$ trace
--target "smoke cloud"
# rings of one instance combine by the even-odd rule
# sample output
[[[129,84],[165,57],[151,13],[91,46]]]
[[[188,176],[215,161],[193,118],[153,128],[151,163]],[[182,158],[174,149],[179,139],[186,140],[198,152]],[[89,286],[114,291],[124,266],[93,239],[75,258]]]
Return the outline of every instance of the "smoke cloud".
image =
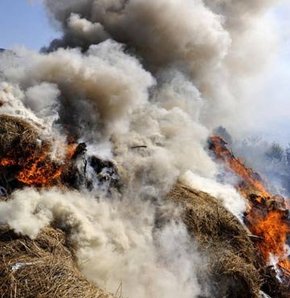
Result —
[[[184,174],[184,175],[180,177],[180,181],[185,184],[195,189],[199,189],[200,190],[208,193],[221,201],[225,207],[235,215],[242,222],[243,213],[246,209],[246,202],[234,188],[234,187],[228,184],[222,184],[197,175],[189,171]]]
[[[9,224],[15,231],[34,238],[42,228],[51,223],[57,222],[59,226],[69,230],[71,240],[76,244],[78,263],[85,275],[97,284],[113,292],[122,284],[125,297],[147,298],[152,297],[191,298],[203,294],[204,285],[199,280],[199,265],[207,259],[198,252],[195,244],[178,218],[159,229],[155,228],[156,210],[164,205],[174,213],[176,207],[166,205],[164,197],[178,179],[185,183],[218,197],[230,211],[238,216],[245,210],[245,203],[232,187],[215,182],[219,169],[207,152],[207,140],[213,128],[220,125],[235,127],[239,126],[237,111],[242,98],[245,75],[255,72],[259,65],[252,66],[254,62],[262,65],[266,59],[261,50],[266,54],[265,43],[271,47],[274,43],[271,30],[259,32],[264,20],[262,13],[272,1],[170,0],[44,0],[52,21],[63,31],[63,38],[54,41],[39,54],[23,49],[15,49],[15,54],[0,53],[1,86],[0,91],[0,112],[25,118],[40,127],[47,138],[51,137],[55,146],[61,146],[67,137],[72,137],[77,141],[87,141],[89,150],[114,158],[120,170],[125,188],[115,197],[106,198],[102,192],[97,190],[93,193],[83,190],[79,192],[63,191],[57,189],[42,191],[27,189],[15,192],[10,201],[0,203],[0,222]]]
[[[79,46],[85,49],[84,44],[86,37],[78,40],[68,37],[74,33],[69,26],[71,17],[77,15],[95,25],[101,25],[111,38],[126,44],[129,50],[141,57],[145,67],[153,72],[160,80],[160,72],[167,72],[168,68],[176,69],[189,76],[201,93],[207,105],[204,107],[201,122],[211,129],[219,125],[223,125],[236,132],[241,129],[241,123],[245,117],[241,113],[247,104],[245,91],[247,78],[255,74],[271,59],[270,53],[274,53],[277,42],[271,20],[264,18],[263,14],[273,1],[223,1],[211,0],[205,1],[197,0],[145,1],[139,0],[95,1],[60,1],[46,0],[46,4],[54,20],[58,21],[64,32],[63,40],[54,41],[51,45],[50,50],[63,46],[70,47]],[[240,116],[238,120],[232,117],[235,110],[240,110]],[[94,35],[97,42],[104,34]]]
[[[70,240],[78,247],[77,256],[80,267],[87,277],[102,287],[115,292],[122,283],[123,293],[126,297],[170,297],[174,298],[178,296],[192,298],[202,293],[196,277],[198,270],[197,264],[201,264],[203,260],[194,248],[185,228],[182,223],[172,222],[160,230],[155,230],[155,207],[151,203],[138,200],[127,199],[111,202],[106,199],[96,200],[93,196],[72,192],[63,192],[56,190],[40,192],[31,189],[15,192],[11,201],[2,203],[0,210],[1,223],[7,223],[17,232],[35,238],[40,229],[53,222],[64,229],[71,231]]]

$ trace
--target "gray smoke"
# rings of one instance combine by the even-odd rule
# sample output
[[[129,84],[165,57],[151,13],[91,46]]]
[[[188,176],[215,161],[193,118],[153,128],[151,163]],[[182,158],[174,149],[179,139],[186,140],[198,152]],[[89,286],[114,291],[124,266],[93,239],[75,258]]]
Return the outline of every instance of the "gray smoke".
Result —
[[[240,125],[236,110],[242,99],[245,75],[249,75],[253,70],[253,62],[265,63],[265,42],[272,46],[272,30],[258,31],[265,20],[261,15],[271,1],[128,0],[44,0],[52,21],[63,31],[63,38],[54,41],[40,54],[17,48],[14,55],[5,53],[0,55],[1,84],[0,89],[0,113],[16,115],[39,125],[46,136],[52,138],[56,148],[62,147],[67,135],[75,137],[77,141],[86,141],[91,151],[101,155],[113,157],[120,169],[125,188],[116,198],[104,198],[103,192],[65,192],[55,189],[43,192],[27,189],[14,193],[11,201],[1,204],[0,221],[8,224],[18,232],[35,237],[41,228],[52,222],[58,221],[72,230],[71,238],[76,242],[79,265],[89,279],[113,292],[122,283],[126,297],[174,297],[191,298],[203,294],[202,287],[198,280],[198,265],[203,257],[198,252],[176,214],[173,221],[156,231],[154,223],[158,207],[164,205],[174,214],[174,207],[164,204],[164,197],[178,179],[190,185],[209,192],[221,199],[226,207],[239,217],[246,207],[243,200],[230,186],[217,183],[216,178],[219,169],[207,152],[207,139],[214,127],[231,123],[235,118],[234,128]]]
[[[167,297],[174,298],[178,297],[191,298],[201,294],[200,286],[196,277],[199,268],[204,260],[195,249],[183,225],[172,222],[160,230],[155,231],[154,224],[155,207],[149,202],[127,199],[109,202],[103,198],[97,200],[92,196],[69,191],[63,192],[54,189],[49,191],[39,192],[32,189],[27,189],[22,191],[15,192],[11,201],[1,203],[0,213],[1,217],[0,223],[8,223],[17,233],[21,233],[32,238],[36,237],[40,229],[52,222],[56,223],[64,228],[72,231],[70,237],[72,242],[76,243],[78,248],[77,256],[80,267],[87,277],[100,286],[114,292],[115,292],[122,283],[124,297],[137,297],[141,298],[158,297],[163,298]]]
[[[203,111],[202,122],[211,128],[221,124],[236,130],[241,124],[233,125],[233,110],[240,110],[245,107],[244,89],[246,77],[258,71],[269,58],[269,53],[274,51],[276,42],[271,23],[268,19],[262,18],[263,14],[273,1],[223,1],[213,0],[203,1],[199,0],[173,1],[114,0],[106,1],[60,1],[46,0],[46,4],[53,18],[58,21],[64,32],[64,39],[53,42],[50,49],[54,49],[60,46],[72,47],[78,46],[84,49],[88,39],[87,34],[77,35],[72,26],[72,17],[75,21],[75,26],[85,19],[93,26],[98,26],[102,29],[102,33],[93,35],[96,43],[104,38],[103,28],[108,35],[107,37],[126,44],[129,50],[138,55],[143,61],[146,68],[156,73],[160,80],[159,73],[169,68],[177,69],[192,80],[208,104]],[[241,122],[245,118],[241,116]]]

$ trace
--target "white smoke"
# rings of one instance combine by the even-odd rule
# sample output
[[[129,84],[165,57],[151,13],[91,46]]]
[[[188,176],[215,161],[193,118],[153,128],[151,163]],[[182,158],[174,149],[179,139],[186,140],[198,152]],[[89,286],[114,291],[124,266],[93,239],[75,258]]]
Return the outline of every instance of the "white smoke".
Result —
[[[58,117],[58,115],[56,112],[53,116],[52,112],[57,111],[58,103],[58,99],[60,92],[56,85],[45,83],[40,84],[27,89],[26,96],[24,100],[24,104],[32,110],[35,114],[41,118],[51,117],[55,116],[55,121]]]
[[[54,98],[60,91],[60,109],[63,109],[61,121],[65,121],[68,116],[71,127],[78,127],[82,125],[82,121],[86,120],[89,124],[81,130],[80,137],[86,139],[94,139],[100,141],[111,139],[115,148],[117,161],[125,166],[136,183],[136,177],[135,170],[142,174],[142,180],[149,178],[148,185],[155,184],[159,192],[168,191],[176,179],[178,175],[189,169],[211,178],[216,171],[214,163],[205,151],[209,131],[199,123],[199,115],[203,106],[199,93],[191,82],[178,72],[167,73],[168,79],[154,93],[153,99],[149,97],[149,88],[154,86],[155,81],[150,73],[144,70],[139,62],[134,58],[124,53],[122,46],[112,41],[107,41],[91,47],[86,54],[81,54],[79,50],[68,50],[60,49],[49,54],[22,53],[21,60],[30,61],[29,65],[25,64],[5,69],[5,75],[7,80],[21,86],[27,96],[22,101],[39,115],[38,108],[43,113],[47,113],[44,108],[52,107],[52,114],[58,113]],[[144,152],[130,149],[137,145],[145,145],[149,148]],[[73,112],[78,116],[72,124],[72,116]],[[42,96],[38,107],[37,103],[37,96]],[[90,109],[80,112],[88,104]],[[39,94],[39,90],[47,94]]]
[[[19,116],[27,119],[34,122],[39,123],[42,121],[31,111],[24,106],[23,101],[24,97],[24,93],[17,87],[10,84],[6,82],[1,82],[0,87],[0,94],[1,112],[2,114],[6,114],[14,116]]]
[[[147,91],[149,87],[153,85],[154,81],[150,74],[143,70],[140,64],[136,59],[125,54],[122,49],[122,45],[116,43],[112,41],[108,41],[97,46],[92,46],[88,52],[83,55],[78,49],[70,50],[61,49],[48,55],[32,53],[23,53],[22,60],[29,61],[29,64],[25,64],[17,68],[7,69],[5,73],[7,78],[11,81],[20,84],[23,89],[30,88],[43,82],[48,82],[56,85],[61,92],[62,96],[71,101],[80,101],[85,98],[90,101],[97,114],[104,125],[109,126],[113,125],[118,120],[127,118],[134,108],[147,100]]]
[[[144,298],[153,297],[164,297],[174,298],[178,297],[191,298],[201,294],[200,286],[196,278],[198,267],[203,261],[191,242],[184,226],[180,223],[172,222],[161,229],[155,230],[155,208],[149,201],[145,202],[137,198],[112,201],[105,199],[97,199],[92,196],[75,192],[54,190],[39,192],[32,189],[14,192],[11,201],[0,203],[0,223],[7,223],[17,232],[34,238],[43,227],[53,222],[65,229],[71,230],[70,238],[78,247],[77,256],[79,265],[86,276],[100,286],[115,292],[120,284],[123,284],[123,296]]]
[[[245,75],[252,71],[253,59],[263,65],[265,57],[257,53],[264,47],[263,40],[272,40],[271,33],[257,34],[263,19],[260,15],[270,1],[136,0],[45,0],[51,18],[59,22],[64,38],[54,41],[41,54],[15,48],[15,55],[0,54],[0,70],[2,83],[0,93],[0,112],[20,116],[41,125],[53,136],[68,133],[88,142],[90,152],[97,151],[96,143],[105,156],[112,156],[122,171],[122,181],[125,187],[118,199],[94,198],[92,194],[59,190],[39,191],[31,189],[15,192],[10,201],[0,203],[0,222],[7,223],[17,232],[36,237],[41,228],[55,221],[71,230],[71,239],[76,243],[78,263],[85,275],[97,284],[114,292],[122,283],[125,296],[143,298],[155,297],[192,298],[202,294],[201,286],[198,282],[198,267],[203,261],[181,223],[171,222],[159,230],[155,226],[156,203],[164,205],[164,196],[178,180],[218,197],[228,209],[238,216],[244,211],[245,203],[231,186],[218,184],[215,180],[218,168],[207,152],[207,140],[214,126],[238,122],[237,109]],[[250,47],[247,37],[254,41]]]
[[[267,8],[277,1],[269,0],[238,1],[226,0],[188,0],[184,1],[176,0],[148,0],[117,0],[103,1],[99,0],[79,1],[63,1],[46,0],[45,2],[53,19],[58,21],[64,32],[63,39],[52,42],[51,49],[61,46],[73,46],[89,47],[84,45],[87,36],[77,39],[69,37],[74,33],[69,27],[71,15],[79,15],[81,19],[85,19],[93,25],[102,26],[107,33],[108,37],[124,43],[144,60],[144,65],[159,77],[159,73],[169,68],[174,68],[188,75],[200,92],[205,102],[201,119],[202,123],[211,129],[219,125],[226,126],[236,133],[244,129],[245,125],[243,120],[247,118],[245,109],[250,104],[246,97],[251,77],[258,72],[270,61],[277,46],[277,36],[274,24],[271,19],[264,17]],[[238,118],[232,115],[237,111],[241,112]],[[95,35],[96,42],[101,36]]]
[[[240,219],[241,223],[243,221],[242,217],[247,205],[245,199],[241,197],[241,195],[236,191],[232,185],[226,184],[222,184],[203,177],[197,175],[192,172],[188,171],[181,178],[180,176],[180,181],[185,184],[195,189],[198,189],[204,192],[208,193],[221,201],[226,208],[233,213],[236,217]]]

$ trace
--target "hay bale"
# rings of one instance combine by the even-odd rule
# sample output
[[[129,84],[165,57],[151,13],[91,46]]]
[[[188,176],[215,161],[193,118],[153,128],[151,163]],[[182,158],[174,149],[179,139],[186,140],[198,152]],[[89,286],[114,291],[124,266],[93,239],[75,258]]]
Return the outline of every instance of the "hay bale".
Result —
[[[203,251],[209,258],[208,271],[212,282],[212,291],[215,297],[243,297],[247,298],[254,297],[259,297],[259,291],[261,284],[259,271],[259,267],[257,263],[257,252],[250,239],[246,230],[241,223],[214,198],[207,194],[190,188],[178,183],[167,197],[183,207],[182,218],[187,227],[189,232],[197,242],[201,251]]]
[[[26,298],[48,298],[52,297],[59,298],[112,298],[112,296],[99,289],[85,279],[76,267],[72,253],[67,246],[65,234],[60,230],[48,227],[43,230],[35,240],[22,236],[17,235],[6,226],[1,226],[0,231],[0,297],[13,298],[17,297]]]
[[[20,158],[26,158],[32,152],[36,149],[39,142],[39,133],[38,129],[23,119],[18,117],[7,115],[0,115],[0,158],[7,157],[13,152],[13,158],[16,154]]]

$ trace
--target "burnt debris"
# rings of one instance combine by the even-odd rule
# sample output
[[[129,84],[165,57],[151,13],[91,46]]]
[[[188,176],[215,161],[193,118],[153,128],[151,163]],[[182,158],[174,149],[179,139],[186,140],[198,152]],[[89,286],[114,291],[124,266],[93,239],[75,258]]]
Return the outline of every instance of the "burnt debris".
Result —
[[[72,187],[76,189],[85,188],[90,191],[98,189],[106,192],[110,192],[112,188],[118,189],[120,186],[120,178],[117,167],[112,160],[106,160],[94,155],[88,155],[87,151],[87,147],[85,143],[80,143],[76,148],[72,158],[62,176],[62,180],[65,185]]]
[[[95,190],[100,190],[110,192],[113,187],[118,189],[120,180],[117,168],[113,161],[103,159],[98,156],[87,154],[87,145],[83,143],[76,144],[74,143],[66,145],[64,149],[67,153],[62,161],[51,159],[51,153],[53,145],[51,140],[45,140],[41,138],[41,128],[28,122],[21,118],[7,115],[0,115],[0,196],[3,197],[17,189],[20,189],[26,186],[43,187],[63,185],[69,188],[73,188],[78,189],[85,188],[90,191]]]

